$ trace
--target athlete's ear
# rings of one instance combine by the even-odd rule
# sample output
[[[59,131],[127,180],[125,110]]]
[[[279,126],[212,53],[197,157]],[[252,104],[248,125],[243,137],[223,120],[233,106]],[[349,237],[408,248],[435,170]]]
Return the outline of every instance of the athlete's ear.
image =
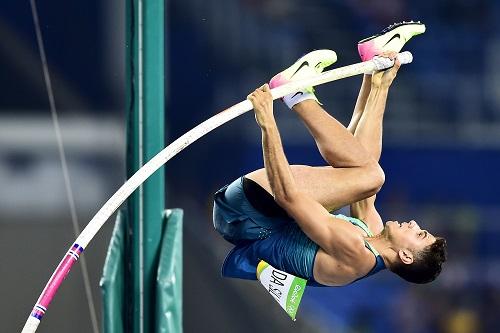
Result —
[[[414,259],[413,256],[412,252],[407,249],[403,249],[398,251],[398,255],[401,260],[404,264],[412,264]]]

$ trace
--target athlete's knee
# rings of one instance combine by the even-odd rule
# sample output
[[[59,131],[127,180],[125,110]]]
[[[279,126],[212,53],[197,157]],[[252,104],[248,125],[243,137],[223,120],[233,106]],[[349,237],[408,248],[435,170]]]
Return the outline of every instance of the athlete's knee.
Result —
[[[376,165],[375,186],[375,190],[376,190],[375,194],[378,193],[384,184],[385,182],[385,173],[379,163],[377,161]]]
[[[385,174],[383,170],[377,161],[371,160],[365,167],[365,181],[366,191],[369,196],[375,195],[379,192],[383,185],[385,181]]]

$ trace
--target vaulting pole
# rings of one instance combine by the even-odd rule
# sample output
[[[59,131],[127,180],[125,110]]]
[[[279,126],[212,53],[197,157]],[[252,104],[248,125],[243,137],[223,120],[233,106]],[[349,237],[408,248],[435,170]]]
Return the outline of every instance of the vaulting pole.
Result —
[[[250,101],[244,100],[215,115],[198,125],[175,140],[157,154],[122,185],[94,216],[71,246],[56,268],[36,302],[23,328],[22,333],[35,333],[43,317],[59,288],[73,266],[78,260],[79,256],[89,244],[104,224],[116,211],[127,198],[159,169],[173,157],[200,138],[218,127],[253,109]],[[310,86],[315,86],[365,73],[371,73],[376,70],[382,70],[393,66],[394,62],[387,58],[381,58],[375,57],[373,60],[342,67],[327,71],[313,77],[291,82],[270,90],[274,100]],[[412,55],[408,52],[399,53],[398,58],[403,65],[412,62]]]

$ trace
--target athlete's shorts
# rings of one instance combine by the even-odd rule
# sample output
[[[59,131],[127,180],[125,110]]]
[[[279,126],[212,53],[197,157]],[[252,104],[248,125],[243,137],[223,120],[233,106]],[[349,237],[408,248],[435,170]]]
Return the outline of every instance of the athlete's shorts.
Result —
[[[230,184],[225,186],[215,193],[214,199],[213,218],[214,227],[226,240],[236,245],[249,241],[260,240],[267,238],[285,226],[290,223],[295,223],[295,221],[286,215],[272,217],[266,215],[254,208],[247,198],[243,186],[244,177],[240,177]]]
[[[224,261],[222,272],[222,276],[249,279],[256,279],[256,267],[261,259],[276,268],[306,279],[312,279],[314,259],[319,247],[303,233],[297,224],[274,200],[272,196],[256,183],[248,179],[242,177],[224,187],[215,194],[213,216],[215,229],[228,241],[235,245]]]

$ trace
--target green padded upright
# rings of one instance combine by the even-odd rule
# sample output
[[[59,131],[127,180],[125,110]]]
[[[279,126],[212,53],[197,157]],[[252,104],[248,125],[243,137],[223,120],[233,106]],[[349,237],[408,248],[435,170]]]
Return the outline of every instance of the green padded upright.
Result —
[[[178,333],[182,332],[182,283],[183,271],[182,266],[183,262],[182,249],[182,243],[183,211],[180,209],[170,209],[165,212],[163,227],[162,239],[158,269],[157,275],[156,298],[156,333]]]
[[[102,293],[103,305],[103,333],[124,333],[124,265],[125,261],[124,254],[124,232],[126,215],[120,210],[117,216],[116,221],[108,249],[106,258],[100,283]]]

